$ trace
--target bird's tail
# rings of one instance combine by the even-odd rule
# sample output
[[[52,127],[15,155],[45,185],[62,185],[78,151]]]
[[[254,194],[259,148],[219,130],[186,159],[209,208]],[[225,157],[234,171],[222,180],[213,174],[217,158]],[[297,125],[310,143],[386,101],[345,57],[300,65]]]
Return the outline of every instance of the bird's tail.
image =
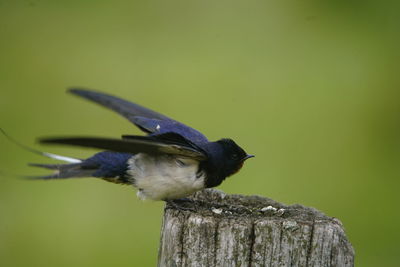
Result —
[[[42,176],[21,176],[29,179],[62,179],[66,178],[89,177],[97,171],[97,166],[91,166],[87,164],[83,164],[84,161],[80,159],[58,155],[56,154],[45,152],[34,149],[21,143],[17,141],[7,134],[4,130],[0,128],[0,132],[11,142],[24,149],[28,151],[45,157],[54,159],[65,162],[67,163],[55,164],[48,164],[30,163],[27,165],[53,170],[53,174]]]
[[[31,179],[37,179],[41,180],[56,179],[77,178],[82,177],[92,177],[94,172],[96,172],[97,168],[84,168],[81,163],[63,164],[47,164],[29,163],[30,166],[38,167],[53,170],[53,173],[49,175],[39,176],[26,176],[26,178]]]

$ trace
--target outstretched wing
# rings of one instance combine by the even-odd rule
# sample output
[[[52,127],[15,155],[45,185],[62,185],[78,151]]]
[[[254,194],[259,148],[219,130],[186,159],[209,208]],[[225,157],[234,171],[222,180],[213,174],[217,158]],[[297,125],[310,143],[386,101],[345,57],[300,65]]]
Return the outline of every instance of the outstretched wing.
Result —
[[[198,131],[166,116],[144,107],[117,97],[102,93],[84,89],[73,88],[69,90],[71,93],[95,102],[116,112],[123,116],[142,130],[147,133],[156,135],[170,132],[174,132],[179,134],[186,138],[191,140],[195,143],[202,143],[208,141],[206,137]]]
[[[130,136],[123,139],[119,139],[95,137],[75,137],[45,138],[40,140],[41,143],[48,144],[58,144],[78,146],[105,149],[117,152],[122,152],[135,154],[136,153],[143,153],[155,155],[168,154],[177,155],[192,158],[201,161],[208,159],[206,153],[194,146],[189,142],[183,142],[184,138],[171,138],[167,136],[158,139],[156,136]]]
[[[68,90],[69,92],[97,103],[114,111],[118,113],[126,118],[133,123],[135,123],[134,118],[138,116],[162,120],[172,120],[169,118],[161,114],[146,108],[134,103],[127,101],[117,97],[102,93],[84,89],[73,88]]]

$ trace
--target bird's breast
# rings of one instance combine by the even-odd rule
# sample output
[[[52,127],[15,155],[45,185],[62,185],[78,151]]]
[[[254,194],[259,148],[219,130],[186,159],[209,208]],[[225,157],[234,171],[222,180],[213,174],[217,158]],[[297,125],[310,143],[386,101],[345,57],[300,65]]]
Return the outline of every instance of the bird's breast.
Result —
[[[142,199],[163,200],[178,199],[189,195],[204,188],[205,180],[205,175],[203,174],[199,175],[198,171],[199,167],[199,162],[192,159],[170,155],[155,156],[142,153],[139,153],[128,160],[128,169],[127,173],[133,184],[138,190],[138,197]]]

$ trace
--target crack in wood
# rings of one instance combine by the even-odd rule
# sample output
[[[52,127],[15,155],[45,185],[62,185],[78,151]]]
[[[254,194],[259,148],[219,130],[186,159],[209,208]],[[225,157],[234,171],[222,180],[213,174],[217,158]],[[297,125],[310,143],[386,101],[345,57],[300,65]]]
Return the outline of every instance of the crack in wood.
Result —
[[[311,232],[308,246],[308,251],[306,257],[306,266],[308,266],[310,257],[311,257],[312,247],[313,241],[314,229],[315,225],[315,221],[313,221],[312,224]]]
[[[216,225],[214,233],[214,258],[213,260],[214,266],[217,266],[217,256],[216,258],[217,252],[217,246],[218,240],[219,234],[218,236],[219,226],[219,222],[220,222],[217,218],[216,220]]]
[[[249,258],[249,262],[248,260],[249,266],[252,266],[253,252],[255,240],[255,223],[253,220],[251,226],[250,241]]]

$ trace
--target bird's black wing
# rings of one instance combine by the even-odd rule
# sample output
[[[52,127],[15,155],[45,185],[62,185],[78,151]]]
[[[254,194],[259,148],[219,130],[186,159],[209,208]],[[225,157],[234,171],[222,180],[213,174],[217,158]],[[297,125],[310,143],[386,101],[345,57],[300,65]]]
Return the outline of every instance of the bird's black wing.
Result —
[[[154,155],[169,154],[187,157],[202,161],[207,159],[207,155],[201,150],[189,143],[186,143],[181,140],[176,139],[172,139],[167,136],[166,138],[158,138],[154,136],[130,136],[124,139],[119,139],[96,137],[70,137],[48,138],[41,139],[40,142],[46,144],[58,144],[78,146],[96,148],[105,149],[117,152],[132,153],[132,154],[139,153],[144,153]]]
[[[171,120],[168,117],[144,107],[139,105],[122,99],[114,96],[99,92],[84,89],[72,88],[68,90],[69,92],[97,103],[103,106],[113,110],[126,118],[133,123],[136,116],[140,116],[150,118],[162,120]]]
[[[85,89],[71,88],[69,92],[97,103],[118,113],[134,124],[146,133],[157,135],[169,132],[175,132],[192,141],[199,144],[208,141],[204,135],[198,131],[184,124],[174,120],[164,115],[134,103],[122,99],[117,97],[102,93]]]

